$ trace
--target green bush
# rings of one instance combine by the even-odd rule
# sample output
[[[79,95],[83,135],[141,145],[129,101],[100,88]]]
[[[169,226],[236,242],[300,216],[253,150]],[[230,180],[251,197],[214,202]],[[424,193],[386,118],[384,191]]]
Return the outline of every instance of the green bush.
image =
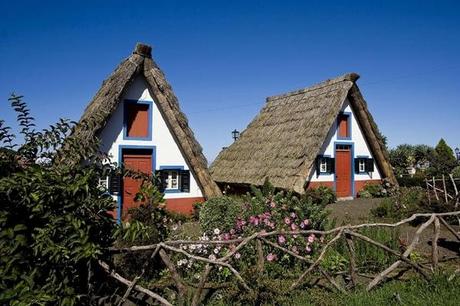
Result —
[[[321,186],[317,188],[311,188],[307,189],[305,193],[305,197],[309,198],[313,203],[323,205],[331,204],[335,202],[336,202],[336,195],[334,191],[330,188],[325,186]]]
[[[457,167],[453,169],[452,174],[454,178],[460,178],[460,166],[457,166]]]
[[[404,176],[397,177],[397,180],[400,187],[424,187],[426,183],[425,182],[425,176],[423,175],[416,175],[412,177],[406,175]]]
[[[98,259],[105,255],[105,249],[112,244],[112,235],[116,224],[108,212],[114,208],[114,203],[111,197],[105,195],[98,185],[99,178],[108,176],[114,171],[111,165],[104,164],[104,156],[97,151],[98,145],[94,138],[83,142],[71,137],[64,140],[71,132],[73,125],[63,119],[49,129],[39,132],[33,130],[34,122],[27,107],[21,98],[13,95],[10,100],[13,107],[18,114],[18,121],[24,141],[23,145],[17,147],[10,142],[14,138],[9,128],[0,123],[0,165],[1,170],[0,183],[0,304],[5,305],[85,304],[89,302],[88,287],[99,284],[101,275],[95,273],[88,284],[88,267]]]
[[[418,212],[423,212],[426,198],[426,194],[425,190],[420,187],[401,187],[396,194],[391,197],[383,199],[379,205],[371,210],[371,214],[376,217],[381,218],[400,219],[411,215]]]
[[[371,184],[367,183],[359,193],[359,197],[366,198],[378,198],[387,196],[387,193],[385,188],[380,184]]]
[[[216,228],[222,231],[227,232],[235,226],[235,223],[238,217],[241,217],[244,211],[243,211],[241,203],[233,197],[224,196],[210,199],[203,204],[200,210],[200,214],[199,218],[202,229],[206,232],[211,232]]]

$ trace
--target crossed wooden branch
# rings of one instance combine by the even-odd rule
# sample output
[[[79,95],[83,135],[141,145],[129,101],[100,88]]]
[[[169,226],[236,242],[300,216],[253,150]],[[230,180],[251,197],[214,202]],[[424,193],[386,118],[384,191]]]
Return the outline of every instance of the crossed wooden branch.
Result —
[[[99,265],[112,277],[128,287],[119,304],[120,305],[128,298],[133,289],[143,293],[164,305],[172,305],[165,298],[137,284],[144,274],[153,258],[158,255],[169,270],[178,292],[179,299],[183,299],[186,295],[188,285],[181,277],[166,251],[182,254],[188,258],[206,263],[198,285],[193,287],[197,288],[192,299],[192,305],[198,305],[201,301],[204,288],[210,288],[206,284],[209,275],[213,267],[217,266],[226,267],[236,278],[242,287],[249,292],[253,292],[241,275],[229,262],[236,253],[253,241],[256,241],[257,259],[257,270],[262,272],[264,264],[263,244],[273,247],[299,260],[305,262],[310,265],[291,286],[291,290],[300,286],[305,278],[315,270],[322,274],[331,285],[338,290],[345,291],[320,265],[324,259],[327,252],[340,238],[344,237],[350,257],[349,264],[350,281],[353,287],[357,284],[357,267],[354,243],[354,238],[373,245],[398,258],[394,263],[374,277],[367,286],[368,291],[375,287],[404,262],[417,272],[425,279],[430,279],[430,274],[419,264],[413,261],[410,256],[419,241],[421,233],[433,223],[433,230],[431,262],[433,268],[437,268],[439,261],[438,241],[440,234],[440,226],[442,225],[460,241],[460,235],[445,221],[444,217],[460,216],[460,211],[445,213],[427,213],[415,214],[405,219],[395,223],[370,223],[355,225],[347,225],[324,231],[315,230],[258,232],[243,238],[230,240],[208,241],[183,240],[167,241],[149,245],[127,247],[123,248],[109,248],[110,253],[120,253],[146,251],[151,251],[150,259],[145,262],[140,273],[131,281],[118,274],[105,262],[99,260]],[[410,243],[402,253],[355,231],[363,228],[380,227],[394,228],[413,221],[418,218],[428,218],[416,231]],[[325,237],[329,235],[335,236],[324,244],[316,260],[298,254],[268,239],[280,235],[300,235],[304,236],[313,234]],[[228,245],[232,244],[237,246],[224,256],[215,260],[192,254],[179,247],[190,244],[213,245]]]

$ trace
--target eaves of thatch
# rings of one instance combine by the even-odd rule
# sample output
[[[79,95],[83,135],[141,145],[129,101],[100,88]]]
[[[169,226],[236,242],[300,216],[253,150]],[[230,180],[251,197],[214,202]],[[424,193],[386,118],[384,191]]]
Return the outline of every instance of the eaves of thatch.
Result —
[[[207,161],[202,152],[202,148],[195,138],[185,115],[180,109],[178,100],[161,70],[152,58],[150,45],[137,44],[132,55],[122,61],[112,74],[103,82],[102,86],[86,108],[80,120],[82,124],[78,125],[73,135],[82,141],[97,137],[119,105],[125,92],[136,77],[141,76],[145,77],[149,92],[163,116],[190,169],[194,174],[198,184],[206,198],[220,195],[221,191],[211,177],[207,167]]]
[[[388,159],[388,155],[379,133],[378,129],[356,84],[359,77],[356,73],[350,73],[301,90],[267,98],[267,102],[261,111],[241,134],[239,139],[219,154],[211,166],[210,171],[213,178],[218,184],[253,185],[262,185],[267,178],[275,187],[304,193],[306,181],[314,164],[315,159],[327,137],[329,131],[337,117],[344,102],[348,98],[383,177],[388,178],[391,182],[397,183]]]

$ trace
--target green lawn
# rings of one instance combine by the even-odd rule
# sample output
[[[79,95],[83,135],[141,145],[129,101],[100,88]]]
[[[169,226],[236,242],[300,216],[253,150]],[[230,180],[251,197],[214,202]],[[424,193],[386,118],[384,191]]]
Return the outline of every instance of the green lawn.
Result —
[[[347,294],[335,293],[328,293],[319,289],[315,289],[310,291],[297,292],[295,295],[281,299],[275,304],[282,305],[365,305],[383,305],[387,306],[392,305],[460,305],[460,276],[458,275],[450,281],[448,279],[449,274],[445,274],[437,276],[429,283],[417,278],[409,281],[394,281],[386,284],[368,293],[363,289],[359,289]]]

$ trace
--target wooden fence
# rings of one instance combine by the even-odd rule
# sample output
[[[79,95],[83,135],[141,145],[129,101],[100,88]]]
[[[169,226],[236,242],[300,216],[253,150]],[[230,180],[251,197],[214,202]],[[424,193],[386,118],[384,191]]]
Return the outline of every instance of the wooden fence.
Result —
[[[229,269],[239,283],[242,289],[252,292],[251,287],[233,266],[234,255],[249,245],[255,246],[257,255],[257,269],[263,269],[266,259],[263,252],[263,245],[279,250],[308,265],[306,269],[291,285],[291,290],[304,285],[306,278],[314,273],[320,276],[337,290],[344,291],[355,286],[358,282],[358,272],[355,248],[356,240],[372,245],[397,258],[398,259],[382,271],[369,277],[370,281],[366,284],[367,290],[371,290],[402,265],[414,270],[428,281],[439,263],[439,248],[438,243],[441,225],[456,238],[460,242],[460,235],[444,218],[449,217],[456,217],[460,216],[460,211],[445,213],[415,214],[408,218],[395,223],[371,223],[356,225],[345,225],[327,231],[309,230],[282,232],[277,231],[267,232],[258,232],[240,239],[216,241],[210,240],[206,241],[186,240],[166,241],[154,244],[121,248],[109,248],[110,253],[121,253],[150,252],[150,259],[145,262],[139,274],[133,279],[129,280],[112,269],[113,265],[101,260],[97,262],[110,276],[127,287],[123,297],[119,300],[118,305],[123,304],[134,291],[142,293],[165,305],[172,305],[168,300],[152,290],[137,284],[148,269],[152,269],[151,264],[153,258],[159,256],[169,271],[179,298],[185,297],[188,291],[193,292],[192,305],[199,305],[203,297],[203,290],[209,288],[208,277],[212,269],[219,267],[225,267]],[[418,227],[410,241],[404,249],[395,250],[380,242],[359,233],[360,229],[376,227],[395,228],[411,222],[417,219],[422,219],[423,223]],[[320,266],[327,253],[339,239],[345,239],[349,257],[347,271],[343,271],[350,281],[349,286],[344,286],[338,283],[331,274]],[[275,238],[280,234],[288,236],[295,235],[307,237],[312,234],[325,239],[313,258],[302,256],[280,245]],[[204,263],[204,267],[198,284],[187,283],[181,276],[171,258],[172,254],[180,254],[190,259]],[[222,246],[233,244],[237,246],[220,258],[210,259],[184,250],[181,246],[195,244]],[[419,242],[422,232],[426,231],[430,226],[434,227],[431,242],[431,258],[428,265],[414,261],[410,256]],[[188,290],[193,286],[193,291]]]
[[[460,178],[456,178],[454,179],[452,174],[450,174],[448,179],[443,175],[439,178],[432,177],[431,179],[426,178],[425,181],[428,201],[431,203],[433,197],[438,201],[442,200],[446,203],[450,202],[450,201],[454,202],[455,211],[460,203],[459,187],[457,187],[457,182],[459,182]],[[446,181],[450,181],[453,190],[450,191],[448,190]]]

